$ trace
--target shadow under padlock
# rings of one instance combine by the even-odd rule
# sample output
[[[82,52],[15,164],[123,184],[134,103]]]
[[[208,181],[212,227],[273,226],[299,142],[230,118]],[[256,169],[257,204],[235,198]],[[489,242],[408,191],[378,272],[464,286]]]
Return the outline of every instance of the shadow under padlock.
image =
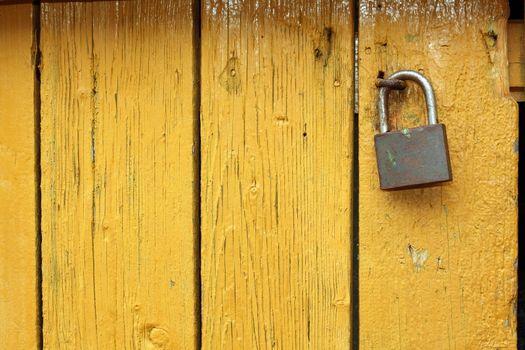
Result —
[[[448,149],[445,124],[438,124],[435,98],[431,84],[423,75],[415,71],[403,70],[393,74],[387,79],[382,80],[379,84],[378,108],[380,128],[380,133],[374,136],[378,170],[380,182],[380,188],[384,190],[397,190],[433,186],[452,180],[452,175]],[[388,123],[388,95],[391,89],[400,89],[404,80],[413,80],[423,88],[427,107],[427,115],[428,125],[414,128],[390,131]]]

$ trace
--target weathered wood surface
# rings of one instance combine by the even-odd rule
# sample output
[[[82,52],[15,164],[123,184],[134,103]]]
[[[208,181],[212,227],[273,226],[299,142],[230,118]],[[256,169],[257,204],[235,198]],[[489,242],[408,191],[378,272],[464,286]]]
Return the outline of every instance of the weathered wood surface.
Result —
[[[524,20],[510,20],[508,26],[508,50],[509,72],[509,83],[512,96],[518,101],[525,101],[525,24]]]
[[[362,1],[360,5],[359,50],[360,93],[359,108],[359,140],[360,192],[359,196],[360,344],[362,349],[516,349],[517,192],[517,106],[509,96],[506,44],[506,1],[390,1]],[[380,192],[372,136],[378,132],[376,107],[377,93],[374,82],[380,70],[390,74],[400,69],[415,69],[426,75],[433,84],[437,98],[439,118],[447,127],[454,181],[441,187],[393,192]],[[398,128],[425,123],[424,99],[420,89],[411,84],[407,92],[391,92],[391,123]]]
[[[509,21],[508,30],[509,39],[508,46],[509,74],[509,82],[511,87],[525,87],[525,57],[524,20]]]
[[[35,133],[33,35],[32,5],[28,4],[6,5],[0,7],[0,339],[1,347],[7,349],[36,349],[39,341],[38,290],[37,231],[38,227],[35,156],[36,152]]]
[[[353,7],[350,2],[330,1],[303,1],[262,3],[257,1],[217,1],[204,3],[202,25],[202,271],[202,344],[204,349],[348,349],[350,345],[351,181],[353,101]]]
[[[146,1],[63,2],[42,4],[42,191],[44,343],[46,349],[154,349],[193,349],[197,344],[196,307],[195,197],[194,192],[195,169],[194,158],[194,58],[192,34],[192,3],[184,1]]]

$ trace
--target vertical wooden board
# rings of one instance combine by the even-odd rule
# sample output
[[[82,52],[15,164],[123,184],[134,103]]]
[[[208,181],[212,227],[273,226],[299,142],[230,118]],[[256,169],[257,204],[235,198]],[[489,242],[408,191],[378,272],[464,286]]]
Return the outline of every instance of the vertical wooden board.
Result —
[[[42,191],[44,342],[45,348],[136,349],[192,349],[198,344],[195,248],[196,229],[194,137],[194,64],[192,2],[159,0],[159,1],[48,3],[42,4]]]
[[[511,88],[524,88],[525,84],[525,20],[511,20],[508,24],[508,50],[509,72],[509,83]]]
[[[204,349],[236,348],[249,349],[273,348],[282,349],[347,349],[350,345],[351,180],[353,100],[353,8],[351,2],[328,1],[261,2],[257,1],[215,1],[204,4],[202,23],[202,98],[201,135],[202,165],[201,175],[202,201],[202,345]]]
[[[35,349],[38,344],[38,318],[37,267],[37,228],[35,156],[34,72],[32,51],[33,35],[32,5],[27,4],[0,5],[0,169],[0,331],[2,347],[12,349]]]
[[[360,343],[362,349],[516,349],[517,187],[517,104],[509,97],[506,49],[506,1],[393,1],[364,1],[360,2],[359,53],[360,92],[359,137],[360,195],[359,199]],[[433,85],[438,103],[438,118],[447,128],[454,181],[441,187],[390,192],[380,191],[372,136],[378,132],[378,118],[376,110],[377,90],[374,83],[379,71],[384,71],[388,75],[400,69],[414,69],[426,75]],[[424,99],[420,89],[411,83],[407,92],[391,92],[391,124],[398,128],[411,127],[425,122]]]

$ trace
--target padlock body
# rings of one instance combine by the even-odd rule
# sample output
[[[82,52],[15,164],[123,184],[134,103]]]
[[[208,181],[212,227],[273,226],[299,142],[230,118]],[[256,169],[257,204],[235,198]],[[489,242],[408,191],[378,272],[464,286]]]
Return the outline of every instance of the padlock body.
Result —
[[[434,124],[426,126],[383,133],[375,135],[375,143],[377,162],[381,189],[392,190],[429,186],[452,180],[452,176],[447,142],[445,124]]]

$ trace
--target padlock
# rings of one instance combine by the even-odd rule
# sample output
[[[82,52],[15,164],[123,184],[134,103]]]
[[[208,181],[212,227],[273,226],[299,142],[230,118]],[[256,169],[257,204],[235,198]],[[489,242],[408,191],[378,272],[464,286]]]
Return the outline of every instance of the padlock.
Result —
[[[399,130],[389,131],[388,120],[388,96],[391,84],[386,84],[379,88],[378,110],[380,125],[380,134],[375,135],[375,145],[380,184],[380,188],[384,190],[395,190],[431,186],[452,180],[452,175],[448,149],[445,124],[438,124],[434,93],[430,82],[418,72],[409,70],[402,70],[391,75],[387,80],[411,80],[416,82],[423,88],[427,107],[428,126],[419,127]]]

